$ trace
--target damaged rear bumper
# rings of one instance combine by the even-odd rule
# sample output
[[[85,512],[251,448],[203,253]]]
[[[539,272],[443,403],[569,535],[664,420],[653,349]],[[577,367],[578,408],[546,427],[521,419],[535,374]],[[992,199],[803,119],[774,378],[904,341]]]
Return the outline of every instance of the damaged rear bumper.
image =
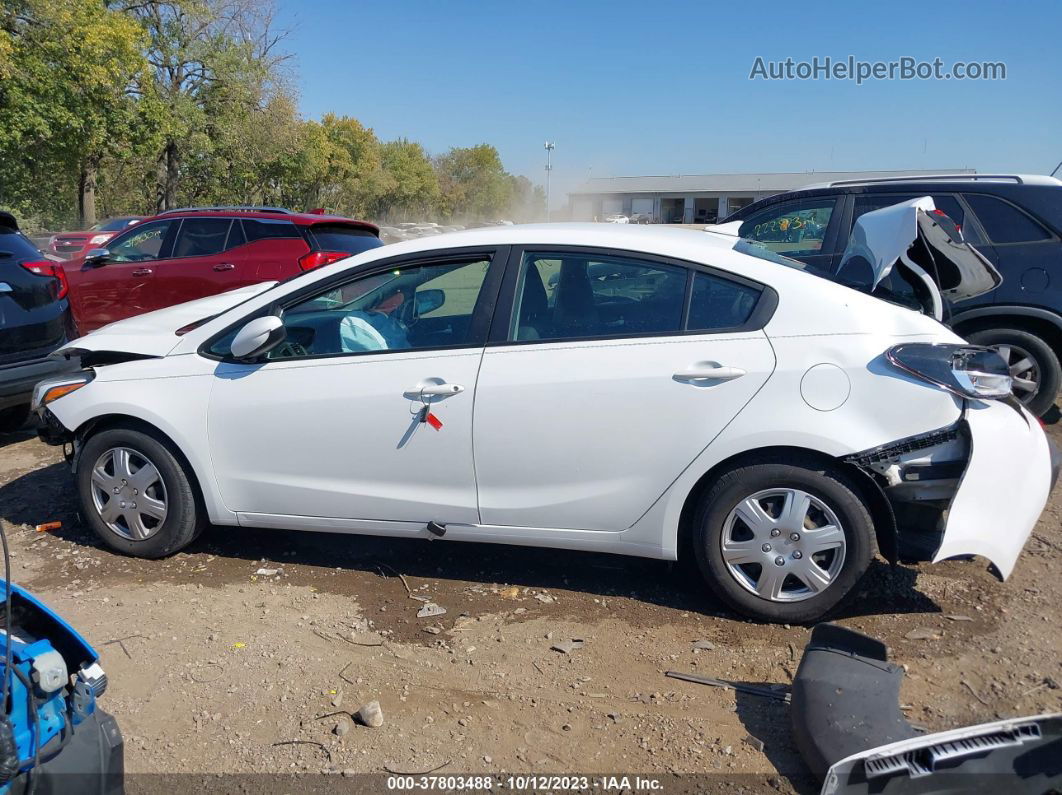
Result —
[[[1059,473],[1059,451],[1050,443],[1036,419],[1013,402],[967,401],[960,421],[952,426],[851,455],[844,459],[870,475],[879,484],[895,515],[899,558],[905,561],[938,561],[953,557],[980,555],[992,562],[1004,579],[1008,576],[1040,515]]]

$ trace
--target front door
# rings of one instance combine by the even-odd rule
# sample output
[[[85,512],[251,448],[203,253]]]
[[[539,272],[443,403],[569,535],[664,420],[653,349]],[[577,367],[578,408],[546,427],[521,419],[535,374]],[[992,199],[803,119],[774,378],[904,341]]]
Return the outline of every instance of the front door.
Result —
[[[483,524],[522,527],[617,531],[631,527],[763,385],[775,367],[772,349],[761,329],[763,287],[728,275],[635,254],[562,249],[522,252],[512,315],[504,340],[487,347],[477,385],[474,440],[481,517]]]
[[[109,255],[103,263],[87,263],[69,273],[74,316],[81,334],[86,334],[104,325],[157,308],[155,269],[172,247],[173,238],[180,221],[175,219],[165,219],[136,226],[118,236],[108,244]]]
[[[268,523],[270,517],[323,517],[347,521],[336,528],[385,530],[379,522],[478,522],[472,448],[472,411],[475,385],[499,276],[495,251],[478,251],[393,262],[344,280],[331,281],[325,290],[292,298],[281,308],[287,338],[260,363],[220,362],[216,370],[207,420],[212,461],[224,503],[250,525]],[[235,329],[214,345],[211,352],[224,358]],[[288,526],[321,526],[292,518]]]

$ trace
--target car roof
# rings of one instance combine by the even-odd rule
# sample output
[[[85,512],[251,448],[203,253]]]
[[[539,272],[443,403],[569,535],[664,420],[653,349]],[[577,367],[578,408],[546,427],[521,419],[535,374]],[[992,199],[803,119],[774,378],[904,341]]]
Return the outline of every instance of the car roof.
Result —
[[[323,224],[340,224],[348,226],[356,226],[379,234],[379,226],[369,222],[336,215],[311,213],[304,213],[266,208],[258,209],[237,207],[229,208],[186,208],[170,210],[142,219],[145,222],[168,218],[210,217],[231,218],[244,218],[253,220],[288,221],[300,226],[307,226]]]

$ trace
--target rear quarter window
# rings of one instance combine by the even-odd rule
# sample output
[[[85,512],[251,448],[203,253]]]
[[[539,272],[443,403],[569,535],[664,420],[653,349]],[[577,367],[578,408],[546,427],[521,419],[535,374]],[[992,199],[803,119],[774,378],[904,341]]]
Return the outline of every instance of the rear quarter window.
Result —
[[[1015,206],[996,197],[980,194],[965,194],[966,200],[978,218],[991,242],[999,244],[1042,241],[1051,239],[1051,233],[1036,221]]]
[[[246,219],[241,219],[244,234],[247,242],[251,242],[262,239],[277,238],[300,238],[301,236],[295,225],[289,221],[266,219]]]
[[[316,225],[310,228],[310,235],[315,244],[315,248],[322,251],[339,251],[355,254],[383,245],[382,241],[368,229],[338,225],[334,226],[324,225]]]
[[[21,233],[6,227],[0,227],[0,258],[5,259],[12,258],[19,261],[26,259],[39,259],[41,255],[38,249],[25,237]]]

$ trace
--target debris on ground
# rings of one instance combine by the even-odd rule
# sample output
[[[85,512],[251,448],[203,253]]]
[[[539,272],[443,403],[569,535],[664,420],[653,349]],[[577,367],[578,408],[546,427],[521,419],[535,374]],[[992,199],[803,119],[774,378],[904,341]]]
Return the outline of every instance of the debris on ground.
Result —
[[[373,728],[378,728],[382,726],[384,722],[384,718],[381,706],[376,699],[365,704],[357,711],[356,716],[358,722],[365,726]]]
[[[53,521],[36,525],[35,532],[48,532],[57,530],[62,528],[62,521]]]
[[[511,586],[498,591],[499,595],[502,599],[515,600],[519,597],[519,588],[516,586]]]
[[[752,685],[674,671],[666,671],[665,676],[685,681],[732,690],[743,693],[789,702],[791,697],[783,685],[763,686]]]
[[[716,648],[715,644],[708,640],[697,640],[692,645],[693,650],[697,651],[704,650],[713,650]]]
[[[564,640],[552,645],[550,649],[565,654],[569,654],[574,651],[583,648],[585,644],[584,639],[571,639],[567,640]]]
[[[443,615],[447,612],[446,609],[432,602],[425,602],[417,613],[417,618],[425,618]]]
[[[941,636],[938,632],[930,628],[916,628],[906,633],[904,637],[909,640],[932,640],[937,639]]]
[[[743,742],[759,752],[764,752],[765,744],[762,740],[749,734],[743,738]]]
[[[272,569],[263,567],[258,569],[255,574],[258,576],[271,577],[276,576],[280,571],[280,569]]]
[[[545,592],[535,593],[534,598],[540,602],[546,604],[553,604],[557,600],[553,596]]]

